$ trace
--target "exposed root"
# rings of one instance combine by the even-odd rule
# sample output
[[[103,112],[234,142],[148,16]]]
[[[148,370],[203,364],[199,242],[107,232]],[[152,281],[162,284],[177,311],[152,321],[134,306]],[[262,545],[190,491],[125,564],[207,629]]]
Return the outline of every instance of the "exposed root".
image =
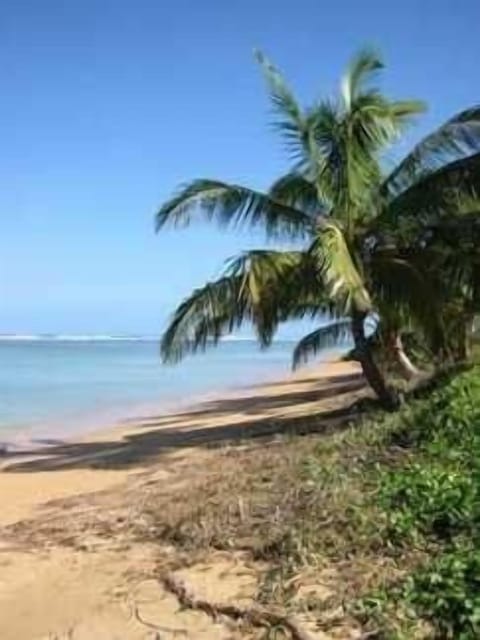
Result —
[[[202,611],[216,621],[221,615],[236,620],[241,620],[255,627],[281,627],[290,633],[292,640],[316,640],[313,636],[302,628],[294,618],[265,609],[256,607],[242,608],[232,604],[212,603],[197,597],[182,581],[170,573],[162,578],[161,582],[168,591],[175,595],[182,606],[188,608]]]
[[[136,603],[132,602],[131,605],[131,609],[132,615],[137,622],[144,626],[157,632],[161,632],[184,636],[188,635],[187,630],[179,628],[180,629],[174,629],[156,624],[148,621],[143,618],[140,614]]]

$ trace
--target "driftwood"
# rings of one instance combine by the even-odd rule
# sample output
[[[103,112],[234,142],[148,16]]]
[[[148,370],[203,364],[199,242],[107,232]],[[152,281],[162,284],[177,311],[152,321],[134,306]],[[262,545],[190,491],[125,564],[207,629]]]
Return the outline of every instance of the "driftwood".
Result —
[[[212,603],[198,597],[188,588],[184,582],[170,573],[163,577],[161,581],[165,589],[175,595],[182,606],[192,609],[202,611],[215,620],[222,616],[235,620],[242,620],[256,627],[282,627],[291,634],[292,640],[316,640],[311,634],[301,628],[299,624],[293,617],[257,607],[241,608],[233,604],[219,603]]]

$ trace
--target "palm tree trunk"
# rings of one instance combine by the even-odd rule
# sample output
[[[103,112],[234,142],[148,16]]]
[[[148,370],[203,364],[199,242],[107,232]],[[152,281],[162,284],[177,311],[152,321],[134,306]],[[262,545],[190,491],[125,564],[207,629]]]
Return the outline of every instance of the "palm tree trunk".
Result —
[[[410,359],[405,351],[400,334],[395,332],[391,335],[390,342],[391,349],[395,359],[407,379],[412,379],[420,374],[419,370]]]
[[[377,396],[384,408],[390,411],[398,409],[400,402],[398,395],[393,388],[388,386],[382,373],[375,362],[372,354],[370,346],[365,335],[364,324],[366,313],[354,311],[352,315],[352,334],[355,346],[355,350],[359,359],[363,373],[367,381]]]

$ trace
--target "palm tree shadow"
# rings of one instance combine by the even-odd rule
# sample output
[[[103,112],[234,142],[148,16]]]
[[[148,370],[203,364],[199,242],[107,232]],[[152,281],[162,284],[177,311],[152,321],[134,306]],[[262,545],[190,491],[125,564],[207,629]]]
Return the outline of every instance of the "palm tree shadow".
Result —
[[[254,394],[238,397],[215,400],[205,401],[190,410],[179,412],[145,417],[139,421],[138,418],[126,422],[133,424],[138,428],[148,428],[192,418],[198,419],[216,417],[228,414],[245,415],[255,415],[261,417],[262,412],[291,407],[305,403],[315,403],[358,391],[365,387],[364,377],[360,374],[348,374],[339,376],[323,378],[320,383],[316,382],[312,383],[312,379],[295,380],[295,383],[287,382],[268,384],[268,387],[273,389],[286,385],[290,388],[306,384],[310,386],[306,389],[276,394]],[[258,386],[245,387],[245,389],[256,390]]]
[[[305,434],[331,431],[342,427],[358,414],[357,398],[365,386],[361,375],[349,376],[323,380],[321,384],[314,384],[307,390],[276,395],[253,395],[207,402],[195,411],[151,418],[140,423],[134,432],[128,433],[118,440],[95,442],[58,443],[47,446],[34,447],[21,453],[5,453],[2,458],[13,458],[2,471],[32,473],[42,471],[54,471],[70,469],[124,469],[160,461],[165,454],[187,447],[219,447],[226,444],[239,444],[251,439],[262,438],[268,441],[279,434]],[[307,411],[300,415],[293,415],[288,409],[296,408],[301,403],[306,403]],[[221,420],[219,425],[205,426],[205,422],[213,417]],[[227,419],[233,415],[240,421],[232,422]],[[330,400],[330,407],[325,407],[325,400]],[[194,426],[188,422],[193,418]]]

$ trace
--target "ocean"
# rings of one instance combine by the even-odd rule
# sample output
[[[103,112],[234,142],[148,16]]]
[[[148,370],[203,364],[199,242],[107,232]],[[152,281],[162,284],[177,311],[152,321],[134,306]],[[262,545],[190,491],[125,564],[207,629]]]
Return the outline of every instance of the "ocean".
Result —
[[[146,338],[95,336],[0,336],[0,442],[25,437],[56,435],[71,435],[78,432],[118,423],[125,419],[192,404],[205,395],[288,375],[294,343],[289,341],[277,341],[268,350],[261,350],[253,340],[228,340],[202,354],[187,358],[175,366],[163,365],[160,359],[158,339]],[[325,357],[331,357],[333,352],[325,352]]]

